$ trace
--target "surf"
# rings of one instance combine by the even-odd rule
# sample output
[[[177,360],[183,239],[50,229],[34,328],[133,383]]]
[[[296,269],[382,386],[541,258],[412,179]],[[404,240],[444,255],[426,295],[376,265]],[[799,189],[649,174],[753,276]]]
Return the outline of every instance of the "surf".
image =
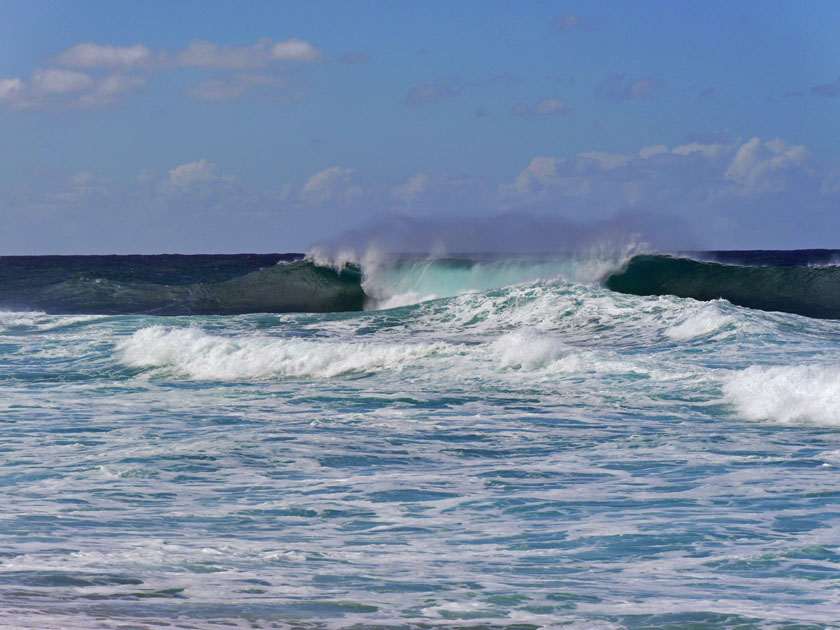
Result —
[[[829,250],[710,252],[683,254],[625,252],[593,252],[572,255],[522,256],[497,254],[442,257],[365,255],[361,260],[324,260],[303,254],[164,256],[68,256],[0,257],[0,310],[43,312],[49,314],[235,315],[253,313],[333,313],[390,309],[477,292],[484,293],[521,285],[561,282],[602,288],[617,293],[644,296],[672,296],[703,301],[723,299],[739,307],[796,314],[814,318],[840,320],[840,252]],[[690,331],[674,331],[675,338]]]

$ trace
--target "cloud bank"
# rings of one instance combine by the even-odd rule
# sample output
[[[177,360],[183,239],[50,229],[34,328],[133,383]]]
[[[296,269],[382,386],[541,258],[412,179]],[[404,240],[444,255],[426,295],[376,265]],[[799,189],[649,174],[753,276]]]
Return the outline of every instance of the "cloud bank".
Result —
[[[820,163],[806,147],[779,139],[729,139],[726,133],[678,146],[651,145],[633,153],[584,152],[571,156],[536,156],[505,181],[493,182],[467,175],[419,172],[397,181],[376,180],[348,165],[335,165],[319,170],[297,183],[285,182],[277,189],[256,188],[205,157],[175,166],[160,175],[144,168],[132,184],[116,182],[85,170],[62,177],[39,176],[35,182],[0,191],[0,205],[6,209],[4,230],[0,234],[0,249],[17,254],[21,243],[41,243],[42,253],[117,252],[302,251],[315,241],[348,246],[387,246],[390,250],[503,251],[556,251],[595,235],[623,244],[634,234],[658,248],[776,248],[836,246],[833,235],[840,231],[840,169]]]
[[[308,42],[295,38],[279,41],[264,38],[249,46],[229,46],[198,40],[177,51],[153,50],[140,43],[125,46],[105,45],[87,42],[77,44],[50,59],[51,67],[34,69],[28,81],[19,77],[0,78],[0,104],[15,109],[43,109],[62,106],[101,107],[117,103],[125,95],[147,85],[150,74],[179,69],[222,72],[220,76],[204,79],[183,91],[186,96],[202,100],[232,100],[254,95],[280,101],[291,101],[301,98],[301,91],[293,88],[284,71],[284,65],[290,63],[314,63],[326,58],[321,51]]]

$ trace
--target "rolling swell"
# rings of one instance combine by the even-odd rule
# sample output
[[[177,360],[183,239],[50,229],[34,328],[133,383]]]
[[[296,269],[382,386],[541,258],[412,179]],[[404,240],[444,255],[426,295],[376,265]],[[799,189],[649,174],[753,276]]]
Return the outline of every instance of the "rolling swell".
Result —
[[[785,265],[763,266],[725,264],[664,255],[640,255],[634,257],[619,271],[609,276],[605,282],[606,287],[617,292],[639,295],[672,295],[702,300],[725,299],[736,305],[767,311],[779,311],[826,319],[840,319],[840,266],[815,267],[789,264]]]
[[[361,310],[365,300],[359,269],[348,268],[338,271],[299,259],[276,265],[289,257],[239,256],[156,257],[152,256],[62,257],[11,257],[0,259],[0,308],[15,310],[38,310],[54,314],[86,314],[223,315],[265,312],[335,312]]]

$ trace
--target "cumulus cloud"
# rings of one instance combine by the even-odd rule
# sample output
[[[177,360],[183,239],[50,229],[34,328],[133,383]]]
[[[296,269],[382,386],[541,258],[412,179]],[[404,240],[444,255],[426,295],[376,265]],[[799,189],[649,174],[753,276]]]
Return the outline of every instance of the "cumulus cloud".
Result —
[[[804,146],[792,145],[778,138],[764,142],[758,138],[726,144],[704,144],[695,142],[670,148],[660,144],[647,147],[634,154],[615,154],[600,152],[589,152],[566,158],[548,156],[536,157],[513,181],[500,187],[501,196],[527,203],[542,203],[562,200],[566,203],[618,208],[627,207],[666,208],[673,204],[685,205],[702,202],[714,203],[729,200],[736,204],[738,199],[765,199],[772,195],[792,193],[813,194],[817,191],[830,189],[830,185],[823,183],[809,151]]]
[[[116,75],[111,75],[97,81],[93,87],[85,93],[80,95],[77,103],[82,106],[93,107],[100,107],[110,105],[119,101],[122,95],[136,90],[143,86],[147,83],[147,79],[142,76]]]
[[[554,97],[548,97],[537,102],[533,105],[529,105],[521,102],[514,105],[511,111],[513,115],[520,117],[547,117],[568,114],[570,111],[564,102]]]
[[[793,146],[778,138],[768,142],[761,142],[759,138],[753,138],[739,147],[724,175],[726,179],[738,184],[738,194],[748,195],[780,191],[791,186],[791,178],[809,177],[815,172],[810,167],[811,153],[803,146]]]
[[[840,77],[837,80],[831,83],[822,84],[811,87],[811,93],[818,96],[827,97],[835,97],[840,96]]]
[[[454,98],[459,95],[466,85],[466,83],[463,79],[456,77],[451,77],[447,78],[439,78],[431,83],[421,83],[411,88],[407,93],[404,100],[405,105],[416,106]]]
[[[137,76],[118,75],[109,75],[102,77],[95,77],[83,72],[54,68],[42,69],[36,67],[27,83],[19,78],[0,79],[0,103],[16,109],[37,109],[59,104],[96,107],[113,103],[122,94],[136,89],[146,83],[145,78]]]
[[[311,176],[301,189],[299,196],[301,200],[310,205],[318,206],[331,202],[341,202],[348,203],[359,197],[362,192],[362,188],[354,183],[355,169],[335,166],[323,170]]]
[[[262,68],[275,62],[311,62],[320,60],[324,55],[308,42],[295,38],[275,42],[269,38],[263,38],[249,46],[228,46],[201,40],[194,41],[184,48],[173,53],[164,50],[154,51],[139,43],[129,46],[102,45],[88,42],[77,44],[51,59],[55,65],[75,68],[125,70],[142,68],[151,70],[169,67],[190,67],[210,69],[247,69]]]
[[[33,72],[30,83],[30,86],[33,92],[43,95],[56,94],[63,94],[75,92],[80,92],[89,89],[94,83],[94,79],[90,76],[86,74],[78,72],[52,68],[50,69],[37,69]]]
[[[295,38],[278,42],[263,38],[251,46],[242,47],[221,45],[205,41],[195,41],[180,51],[167,58],[168,63],[176,67],[189,67],[211,69],[231,69],[238,70],[262,68],[276,62],[290,61],[303,62],[313,62],[322,58],[322,53],[308,42]]]
[[[20,78],[7,78],[3,79],[0,79],[0,102],[13,103],[19,102],[25,89],[25,85]]]
[[[425,174],[421,173],[412,177],[403,184],[395,187],[392,190],[393,196],[409,204],[415,200],[420,195],[428,189],[430,185],[430,177]]]
[[[197,162],[185,163],[169,171],[169,180],[172,186],[178,189],[185,189],[192,188],[198,185],[217,182],[234,183],[238,180],[233,176],[223,176],[215,163],[207,161],[204,157]]]
[[[179,68],[222,71],[230,74],[203,80],[183,92],[188,96],[204,100],[229,100],[254,95],[258,98],[289,101],[302,97],[300,90],[286,90],[289,82],[282,70],[287,62],[310,63],[323,59],[323,54],[310,43],[296,38],[279,41],[264,38],[249,46],[227,46],[205,41],[196,41],[173,53],[163,50],[154,51],[140,43],[127,46],[105,45],[87,42],[77,44],[48,60],[56,67],[36,68],[28,81],[16,77],[0,78],[0,104],[17,109],[32,109],[60,105],[99,107],[116,103],[121,96],[146,84],[150,73]]]
[[[139,43],[129,46],[100,45],[93,43],[79,43],[56,56],[52,61],[57,65],[66,67],[85,68],[132,69],[148,65],[153,62],[154,54],[144,45]]]
[[[537,156],[513,180],[498,187],[501,204],[511,209],[533,208],[546,211],[552,208],[571,215],[604,217],[621,209],[637,210],[684,217],[715,247],[805,247],[830,246],[823,233],[829,223],[840,229],[840,218],[834,219],[840,188],[839,171],[823,168],[806,147],[779,139],[765,140],[758,138],[730,140],[720,133],[721,142],[696,141],[677,146],[652,145],[630,154],[591,152],[570,156]]]
[[[653,75],[641,77],[637,79],[630,79],[621,74],[609,74],[596,88],[595,92],[597,96],[606,100],[616,102],[636,99],[647,96],[656,90],[665,86],[665,82],[660,78]]]

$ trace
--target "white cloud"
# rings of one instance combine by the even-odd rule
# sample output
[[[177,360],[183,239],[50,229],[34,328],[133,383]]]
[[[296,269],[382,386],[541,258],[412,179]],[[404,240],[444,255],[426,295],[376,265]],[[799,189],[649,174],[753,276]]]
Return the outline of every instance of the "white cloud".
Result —
[[[25,91],[25,85],[20,78],[6,78],[4,79],[0,79],[0,103],[15,104],[21,102],[21,100]]]
[[[168,67],[190,67],[212,69],[252,69],[264,67],[274,62],[311,62],[320,60],[324,55],[308,42],[296,38],[275,42],[269,38],[263,38],[249,46],[228,46],[200,40],[194,41],[174,54],[163,50],[153,51],[143,44],[139,43],[129,46],[102,45],[88,42],[76,44],[53,58],[52,63],[59,66],[76,68],[121,70],[138,69],[162,69]]]
[[[179,189],[185,189],[195,187],[196,185],[216,182],[231,183],[235,183],[237,179],[233,176],[223,176],[215,163],[207,161],[204,157],[197,162],[193,162],[184,164],[172,169],[169,173],[169,178],[171,185]]]
[[[355,169],[335,166],[319,172],[310,177],[301,189],[300,196],[301,200],[311,205],[322,205],[328,202],[350,202],[362,195],[362,188],[353,183]]]
[[[146,84],[148,73],[180,68],[229,71],[221,76],[206,78],[185,91],[184,95],[203,100],[231,100],[253,95],[261,99],[288,102],[301,99],[306,95],[299,89],[291,90],[288,76],[283,73],[286,62],[314,62],[323,58],[323,54],[308,42],[295,38],[279,41],[264,38],[249,46],[227,46],[205,41],[195,41],[173,54],[164,50],[154,51],[139,43],[128,46],[103,45],[87,42],[77,44],[51,59],[50,63],[61,67],[35,68],[28,82],[19,78],[0,78],[0,104],[19,109],[66,105],[97,107],[113,104],[123,95]]]
[[[81,95],[78,100],[78,105],[89,107],[99,107],[113,104],[119,101],[120,97],[124,94],[135,90],[143,86],[147,83],[147,79],[142,76],[111,75],[96,82],[92,89]]]
[[[28,82],[15,78],[0,79],[0,103],[16,109],[32,109],[45,108],[53,105],[68,104],[74,106],[100,106],[110,104],[116,101],[119,95],[136,89],[145,84],[145,77],[118,75],[110,75],[103,77],[95,77],[82,72],[53,68],[44,69],[36,68]]]
[[[663,145],[648,146],[633,155],[598,152],[581,153],[572,158],[537,157],[509,184],[503,184],[499,189],[503,196],[529,202],[565,199],[617,207],[659,206],[690,201],[750,197],[758,199],[764,196],[798,190],[834,190],[827,177],[820,181],[811,156],[805,147],[792,145],[778,138],[767,142],[754,138],[746,142],[738,141],[726,145],[693,143],[670,148]]]
[[[694,152],[698,152],[708,159],[713,159],[722,154],[725,150],[725,145],[718,143],[703,144],[696,142],[675,147],[672,151],[673,154],[687,156]]]
[[[840,195],[840,168],[834,168],[827,173],[821,185],[821,193],[825,195]]]
[[[95,82],[92,76],[78,72],[52,68],[50,69],[37,69],[33,72],[30,83],[31,90],[39,95],[62,94],[82,91],[91,88]]]
[[[420,195],[429,189],[430,183],[430,178],[427,174],[420,173],[410,178],[403,184],[392,189],[392,195],[398,199],[410,204]]]
[[[268,43],[258,43],[251,47],[244,47],[224,46],[205,41],[194,41],[172,57],[172,65],[179,67],[193,67],[215,69],[244,69],[264,66],[268,60]]]
[[[303,61],[310,62],[319,60],[323,55],[309,43],[296,38],[292,38],[287,40],[273,44],[271,48],[271,55],[273,59],[284,61]]]
[[[840,215],[835,219],[836,195],[840,195],[840,169],[830,170],[821,166],[806,148],[777,138],[769,141],[753,138],[723,142],[695,142],[670,148],[663,145],[645,147],[633,154],[589,152],[566,158],[550,156],[535,157],[513,180],[498,187],[498,204],[512,211],[531,209],[543,212],[603,218],[623,209],[680,217],[692,223],[710,247],[805,247],[830,246],[824,233],[830,223],[840,230]],[[782,243],[785,236],[791,236],[790,242]]]
[[[591,170],[590,167],[594,166],[603,171],[609,171],[625,165],[633,158],[633,156],[621,154],[613,154],[605,152],[593,151],[578,154],[577,159],[580,170]],[[647,157],[646,155],[641,157]]]
[[[274,62],[294,61],[299,62],[313,62],[322,58],[321,52],[307,42],[294,38],[276,43],[268,38],[263,38],[251,46],[243,47],[220,45],[205,41],[195,41],[170,57],[169,64],[178,67],[192,67],[210,69],[230,69],[239,70],[263,68]]]
[[[56,56],[53,61],[57,65],[68,67],[87,68],[130,69],[151,64],[154,56],[151,50],[142,44],[126,46],[101,45],[93,43],[79,43]]]
[[[562,163],[566,160],[553,157],[535,157],[528,166],[516,178],[512,187],[507,187],[507,189],[520,195],[525,196],[529,196],[534,193],[540,188],[547,185],[553,180],[557,173],[557,165]]]
[[[663,145],[654,145],[645,147],[639,151],[638,155],[642,158],[648,158],[659,154],[668,153],[669,149]]]
[[[790,186],[789,177],[808,176],[814,173],[809,167],[810,154],[804,146],[792,146],[779,138],[763,143],[756,136],[739,147],[725,174],[725,178],[739,185],[739,193],[747,195],[778,191]]]

